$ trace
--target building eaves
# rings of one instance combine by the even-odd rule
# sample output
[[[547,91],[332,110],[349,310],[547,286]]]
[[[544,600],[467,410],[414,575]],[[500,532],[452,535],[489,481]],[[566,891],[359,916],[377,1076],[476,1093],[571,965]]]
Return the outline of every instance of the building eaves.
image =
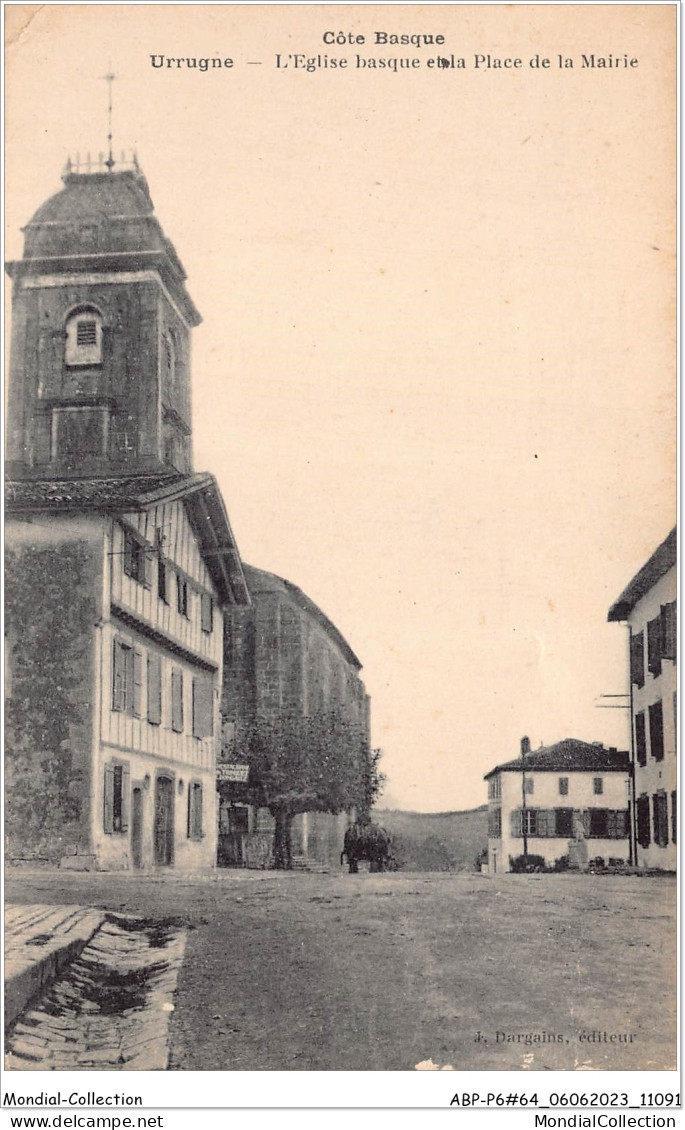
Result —
[[[584,771],[610,772],[617,771],[627,771],[629,767],[629,752],[583,742],[576,739],[565,739],[552,746],[542,748],[526,754],[525,758],[519,758],[497,765],[484,776],[486,780],[498,772],[507,771],[565,772]]]
[[[6,510],[8,514],[99,512],[122,514],[128,511],[144,511],[164,502],[182,501],[199,542],[201,552],[223,605],[233,604],[250,605],[250,598],[239,553],[220,490],[214,476],[208,473],[196,473],[191,475],[165,474],[84,479],[10,480],[6,486]]]
[[[677,528],[675,527],[628,584],[614,604],[610,608],[607,619],[611,622],[626,620],[635,606],[649,591],[677,562]]]

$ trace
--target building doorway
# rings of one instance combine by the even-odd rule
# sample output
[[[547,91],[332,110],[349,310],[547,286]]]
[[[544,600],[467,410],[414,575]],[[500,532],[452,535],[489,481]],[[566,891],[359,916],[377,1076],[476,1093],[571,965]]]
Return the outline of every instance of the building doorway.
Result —
[[[243,866],[245,862],[245,841],[249,828],[249,811],[247,806],[222,801],[220,804],[219,821],[218,866]]]
[[[154,855],[155,864],[164,866],[173,864],[174,832],[174,787],[173,778],[161,775],[156,778],[155,793]]]

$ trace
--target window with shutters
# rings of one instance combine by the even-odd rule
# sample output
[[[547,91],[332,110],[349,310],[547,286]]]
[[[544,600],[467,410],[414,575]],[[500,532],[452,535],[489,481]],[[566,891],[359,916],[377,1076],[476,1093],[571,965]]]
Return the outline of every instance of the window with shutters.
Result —
[[[650,803],[649,798],[645,793],[637,798],[636,806],[637,814],[637,837],[638,843],[644,848],[648,848],[651,842],[650,823]]]
[[[668,805],[666,792],[661,790],[653,795],[653,825],[654,841],[657,846],[665,848],[668,844]]]
[[[501,776],[498,774],[488,780],[488,799],[501,799]]]
[[[661,606],[660,618],[661,628],[661,651],[662,657],[676,662],[677,654],[677,609],[676,600],[665,605]]]
[[[642,687],[645,681],[644,660],[644,633],[640,632],[630,636],[630,660],[631,682],[638,687]]]
[[[202,786],[200,782],[191,781],[188,790],[188,837],[192,839],[199,839],[203,837],[202,820]]]
[[[183,732],[183,672],[179,669],[174,668],[171,674],[171,718],[172,730],[179,732]]]
[[[130,770],[128,764],[113,762],[105,766],[104,785],[104,831],[109,834],[128,831],[129,823]]]
[[[638,712],[635,716],[635,737],[637,761],[640,766],[645,766],[647,761],[646,725],[644,712]]]
[[[558,780],[558,788],[559,794],[564,796],[568,795],[569,789],[569,777],[560,777]]]
[[[525,831],[526,835],[534,837],[538,835],[538,810],[534,809],[516,809],[511,813],[512,821],[512,835],[518,838],[522,837]]]
[[[149,585],[146,550],[146,543],[131,531],[125,528],[124,533],[124,573],[141,584]]]
[[[677,844],[677,790],[673,790],[671,793],[671,837],[673,844]]]
[[[599,777],[595,777],[593,780],[593,795],[603,795],[603,778]]]
[[[112,709],[118,712],[131,713],[133,709],[134,694],[133,689],[134,680],[133,675],[133,650],[130,645],[116,637],[113,644],[113,670]]]
[[[488,836],[491,838],[501,838],[501,808],[498,807],[491,810],[488,814]]]
[[[197,677],[193,679],[192,688],[193,736],[201,739],[213,735],[213,683],[205,678]]]
[[[142,652],[134,648],[127,642],[116,637],[113,643],[113,665],[112,710],[129,714],[141,718],[143,711],[143,671],[144,657]]]
[[[664,756],[663,723],[663,717],[662,702],[659,701],[649,706],[649,732],[651,756],[658,761],[663,760]]]
[[[210,633],[213,631],[213,600],[211,595],[206,593],[201,593],[201,626],[203,632]]]
[[[161,658],[155,654],[149,654],[147,660],[147,714],[148,722],[154,725],[160,725],[162,718],[162,691]]]
[[[573,830],[573,810],[570,808],[559,808],[555,810],[555,821],[554,834],[557,836],[567,838],[571,837]]]
[[[647,661],[648,670],[657,678],[661,673],[661,661],[662,657],[661,648],[661,615],[648,622],[647,629],[647,650],[648,654]]]

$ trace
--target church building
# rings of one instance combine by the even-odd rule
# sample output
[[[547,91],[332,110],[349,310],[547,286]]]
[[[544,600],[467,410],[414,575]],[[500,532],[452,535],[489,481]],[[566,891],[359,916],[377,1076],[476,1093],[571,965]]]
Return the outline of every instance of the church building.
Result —
[[[84,170],[67,166],[63,189],[42,205],[26,226],[23,258],[6,266],[13,283],[11,360],[7,416],[6,563],[6,822],[8,860],[41,860],[75,868],[203,868],[215,865],[217,845],[216,771],[222,679],[224,610],[251,603],[240,557],[216,479],[193,469],[189,338],[201,319],[186,289],[183,265],[156,218],[147,184],[135,160]]]

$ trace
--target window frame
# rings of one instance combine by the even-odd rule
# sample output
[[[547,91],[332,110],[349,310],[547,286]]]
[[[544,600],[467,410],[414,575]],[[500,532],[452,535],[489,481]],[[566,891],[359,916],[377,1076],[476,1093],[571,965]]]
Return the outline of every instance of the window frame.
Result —
[[[134,530],[122,524],[123,540],[123,570],[124,574],[147,588],[151,586],[148,558],[149,546],[145,539]]]
[[[103,315],[97,308],[87,305],[75,309],[69,312],[64,322],[64,364],[67,369],[99,367],[103,362]],[[95,325],[94,341],[79,342],[80,326],[92,323]]]

